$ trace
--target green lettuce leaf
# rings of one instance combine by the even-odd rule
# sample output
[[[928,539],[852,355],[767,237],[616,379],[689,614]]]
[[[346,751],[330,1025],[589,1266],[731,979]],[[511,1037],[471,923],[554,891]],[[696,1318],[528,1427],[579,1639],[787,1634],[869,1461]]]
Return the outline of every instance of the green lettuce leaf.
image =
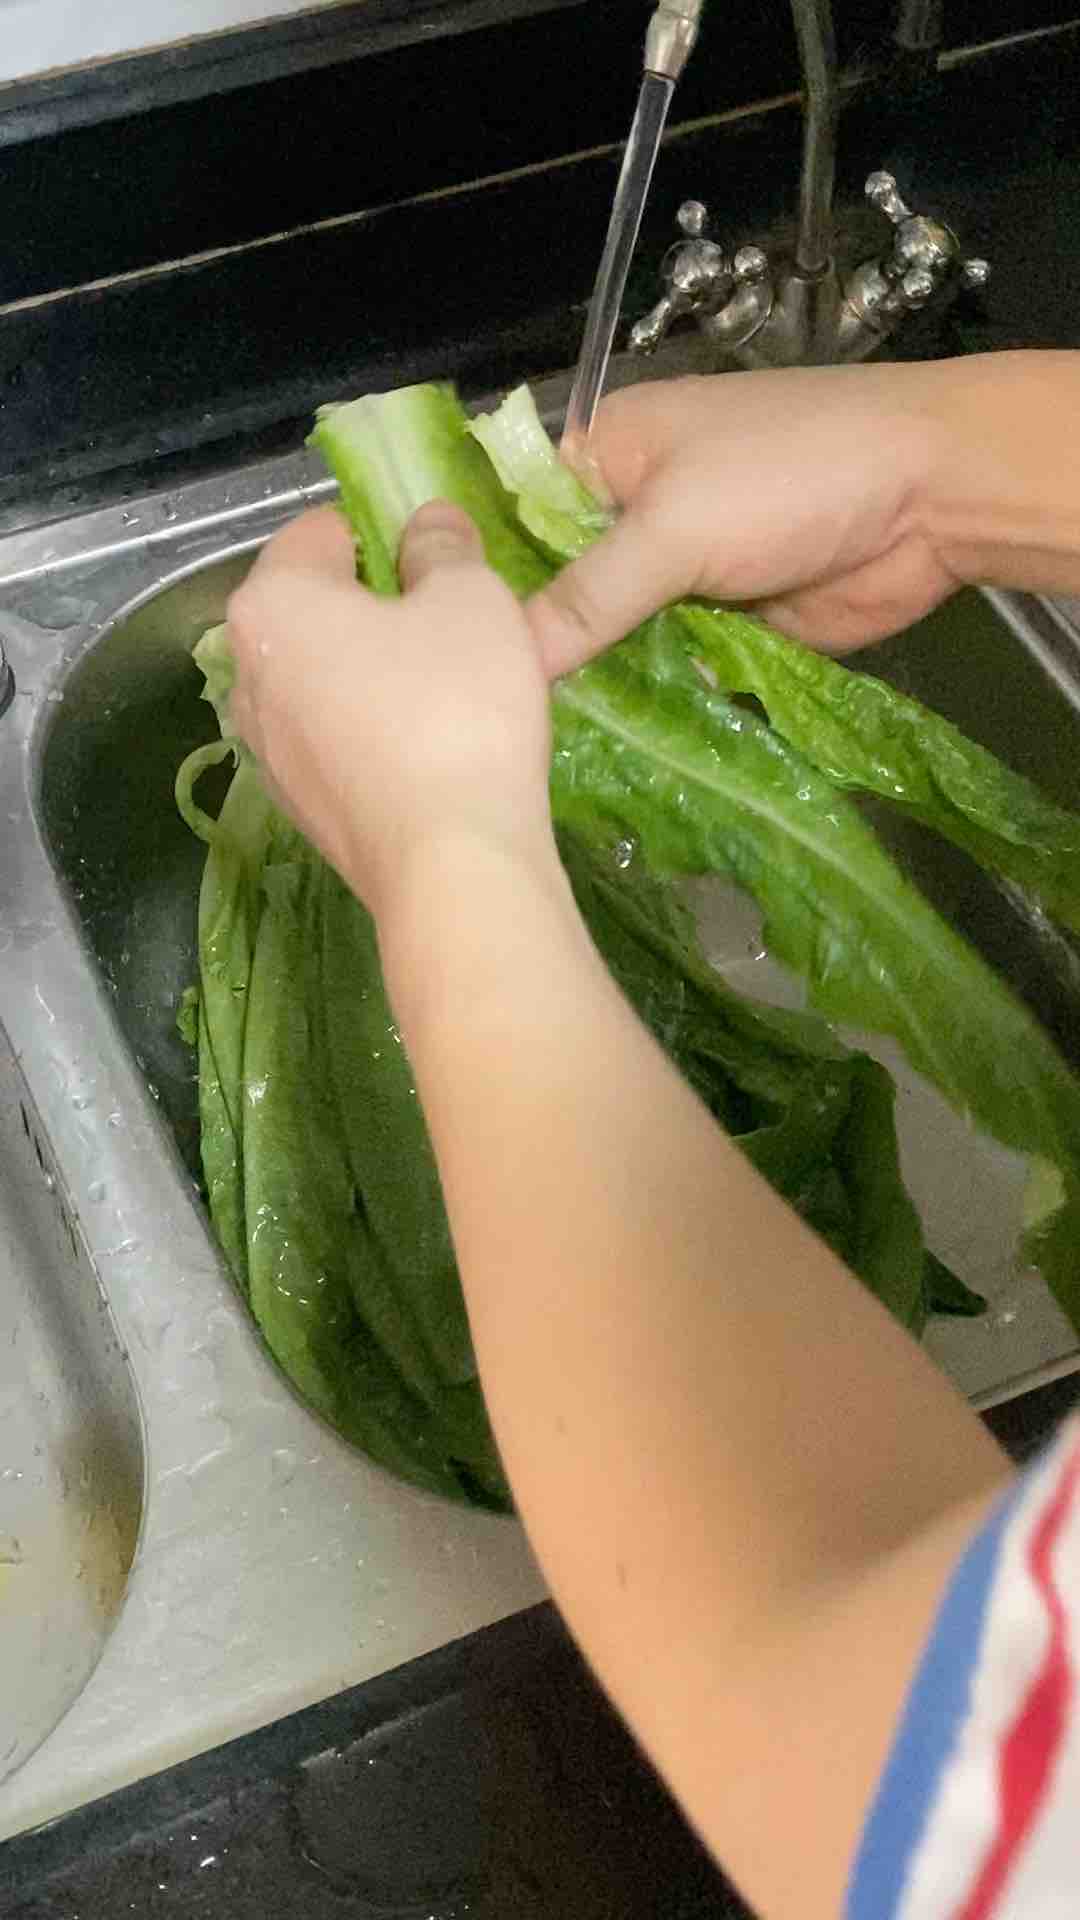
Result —
[[[682,607],[659,615],[619,647],[566,679],[554,690],[552,800],[556,820],[596,847],[628,835],[654,874],[721,873],[749,893],[762,909],[769,949],[805,980],[811,1003],[830,1020],[895,1036],[911,1062],[958,1110],[999,1140],[1080,1179],[1080,1089],[1040,1025],[903,875],[844,793],[786,735],[733,704],[716,685],[729,622],[741,645],[751,625],[737,615]],[[454,456],[454,435],[470,436],[463,409],[452,427],[453,396],[438,390],[442,456],[437,490],[499,529],[491,563],[520,594],[536,590],[542,574],[596,536],[601,513],[574,478],[571,486],[524,390],[471,433],[482,440],[491,462],[486,481],[469,458]],[[943,773],[952,735],[936,734],[935,764],[972,852],[999,849],[1035,841],[1039,817],[1035,798],[1026,802],[1018,840],[1008,843],[1001,821],[1015,777],[1002,773],[992,798],[962,810],[960,777]],[[404,418],[400,519],[384,513],[379,528],[382,555],[392,558],[427,478],[407,439],[427,403],[412,392],[365,403],[380,412],[380,457],[398,448],[397,421]],[[349,502],[371,481],[363,422],[337,412],[315,436]],[[1077,1313],[1080,1288],[1069,1252],[1072,1224],[1039,1233],[1044,1272],[1067,1311]],[[1048,801],[1044,818],[1056,821],[1045,858],[1068,866],[1067,831]],[[879,683],[851,673],[870,715],[882,713]],[[959,756],[970,772],[992,760],[973,747]],[[910,715],[902,736],[910,759],[915,731]],[[837,774],[832,747],[819,757]],[[888,766],[889,738],[881,743],[881,764]]]
[[[689,646],[713,671],[724,690],[753,695],[761,702],[772,725],[837,786],[875,794],[945,836],[984,866],[1039,902],[1061,924],[1080,933],[1080,817],[1062,808],[947,721],[870,674],[853,672],[834,659],[800,646],[751,619],[729,611],[717,615],[691,603],[679,610]]]
[[[914,1066],[981,1128],[1039,1163],[1027,1238],[1062,1303],[1080,1325],[1080,1090],[1036,1021],[903,876],[843,788],[884,792],[1068,919],[1076,889],[1072,819],[921,708],[832,662],[824,668],[738,615],[691,607],[670,610],[553,690],[552,797],[562,856],[588,927],[615,980],[690,1084],[766,1177],[915,1332],[931,1311],[977,1312],[983,1303],[928,1252],[899,1168],[892,1083],[882,1067],[838,1040],[831,1022],[895,1035]],[[483,1405],[434,1157],[386,994],[371,920],[314,850],[273,809],[253,760],[228,737],[232,669],[226,633],[214,629],[197,650],[223,739],[191,756],[177,777],[177,804],[208,849],[199,909],[200,982],[187,1021],[197,1020],[203,1153],[212,1219],[268,1346],[308,1403],[358,1446],[423,1488],[497,1508],[509,1499]],[[431,497],[454,499],[477,521],[489,561],[520,596],[534,592],[604,527],[607,512],[561,464],[524,389],[473,429],[450,388],[426,386],[368,398],[322,413],[313,436],[338,478],[368,585],[395,594],[399,540],[410,514]],[[771,951],[805,981],[811,1011],[776,1010],[738,996],[707,962],[677,882],[701,872],[725,876],[759,903]],[[201,772],[231,756],[236,770],[217,820],[195,798]],[[748,691],[766,708],[763,721],[727,697]]]
[[[756,697],[776,731],[837,786],[877,795],[950,839],[980,863],[1034,899],[1066,927],[1080,933],[1080,816],[1059,806],[948,721],[871,674],[852,671],[836,660],[798,644],[738,611],[687,602],[668,616],[668,645],[682,644],[711,671],[720,690]],[[561,563],[573,559],[599,536],[609,519],[558,457],[539,419],[527,387],[513,391],[494,415],[481,417],[470,428],[490,457],[504,489],[514,497],[521,525],[538,534]]]

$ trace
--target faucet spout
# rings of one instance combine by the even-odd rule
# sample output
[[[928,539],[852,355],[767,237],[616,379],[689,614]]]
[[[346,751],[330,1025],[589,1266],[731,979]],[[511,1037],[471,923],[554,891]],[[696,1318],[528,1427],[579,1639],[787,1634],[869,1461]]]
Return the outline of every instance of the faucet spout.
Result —
[[[804,82],[804,112],[802,170],[795,266],[800,274],[810,279],[823,275],[830,265],[832,246],[832,210],[835,170],[838,99],[837,65],[831,0],[792,0],[792,11]]]

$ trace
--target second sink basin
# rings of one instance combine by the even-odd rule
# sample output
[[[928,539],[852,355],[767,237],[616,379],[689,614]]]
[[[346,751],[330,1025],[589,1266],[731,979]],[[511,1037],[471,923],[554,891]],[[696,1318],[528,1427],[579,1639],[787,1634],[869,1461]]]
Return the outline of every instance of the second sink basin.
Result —
[[[6,1037],[0,1031],[0,1160],[4,1181],[0,1204],[0,1783],[27,1759],[81,1692],[110,1637],[124,1598],[142,1513],[144,1466],[143,1437],[133,1377],[63,1186],[42,1123]]]

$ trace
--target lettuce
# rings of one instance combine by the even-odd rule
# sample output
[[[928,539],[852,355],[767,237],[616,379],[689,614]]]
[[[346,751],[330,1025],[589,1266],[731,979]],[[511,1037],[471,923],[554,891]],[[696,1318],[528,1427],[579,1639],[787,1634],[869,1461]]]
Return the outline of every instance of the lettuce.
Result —
[[[1080,1325],[1080,1089],[1035,1020],[905,878],[857,810],[848,789],[884,793],[1071,923],[1080,892],[1080,824],[939,719],[866,677],[804,653],[740,615],[691,605],[668,610],[553,690],[552,801],[563,859],[586,923],[616,982],[703,1101],[770,1181],[913,1332],[931,1311],[978,1312],[983,1304],[929,1252],[898,1166],[893,1085],[883,1068],[838,1040],[832,1022],[894,1035],[914,1066],[987,1133],[1031,1156],[1046,1172],[1029,1238],[1060,1301]],[[384,988],[371,918],[268,798],[252,758],[228,736],[229,649],[219,628],[196,649],[223,739],[190,757],[177,778],[178,805],[209,848],[199,907],[200,983],[184,1015],[198,1042],[203,1157],[210,1211],[226,1256],[271,1351],[309,1404],[375,1458],[429,1490],[499,1508],[509,1497],[486,1420],[434,1157]],[[521,596],[535,591],[605,528],[608,513],[560,463],[525,388],[472,427],[451,389],[429,385],[324,409],[312,437],[336,475],[368,585],[396,594],[398,545],[409,514],[433,496],[456,500],[478,524],[489,562]],[[758,901],[771,950],[806,981],[808,1012],[781,1011],[738,997],[706,961],[677,882],[698,872],[725,875]],[[205,765],[232,754],[237,769],[217,820],[200,810],[194,792]],[[766,719],[730,698],[751,693]]]

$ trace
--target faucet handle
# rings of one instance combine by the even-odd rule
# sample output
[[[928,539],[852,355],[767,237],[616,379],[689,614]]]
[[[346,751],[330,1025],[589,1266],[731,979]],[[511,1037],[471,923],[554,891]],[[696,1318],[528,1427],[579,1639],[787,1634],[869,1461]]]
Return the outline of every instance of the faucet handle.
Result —
[[[895,226],[912,217],[912,211],[900,196],[895,176],[884,170],[874,170],[866,179],[864,190],[867,201],[884,213]]]
[[[647,354],[655,351],[675,321],[682,316],[712,312],[726,300],[737,281],[745,277],[717,243],[708,237],[708,211],[702,202],[690,200],[681,205],[676,220],[683,238],[670,247],[661,265],[661,278],[665,291],[652,310],[632,327],[629,345],[633,352]],[[742,249],[743,254],[758,250]]]
[[[881,262],[883,277],[902,294],[902,305],[911,308],[923,305],[933,292],[951,278],[958,278],[963,285],[974,288],[985,286],[990,274],[989,262],[977,257],[963,258],[958,238],[946,224],[912,210],[899,193],[895,177],[882,169],[870,173],[864,186],[867,201],[884,213],[895,229],[891,257]]]
[[[865,183],[866,200],[884,213],[894,229],[891,251],[882,258],[866,260],[853,271],[844,288],[837,343],[837,358],[848,361],[861,359],[872,353],[908,314],[922,309],[939,292],[957,284],[973,288],[985,286],[990,272],[988,262],[978,257],[963,258],[956,234],[942,222],[913,211],[900,196],[894,176],[883,170],[871,173]]]

